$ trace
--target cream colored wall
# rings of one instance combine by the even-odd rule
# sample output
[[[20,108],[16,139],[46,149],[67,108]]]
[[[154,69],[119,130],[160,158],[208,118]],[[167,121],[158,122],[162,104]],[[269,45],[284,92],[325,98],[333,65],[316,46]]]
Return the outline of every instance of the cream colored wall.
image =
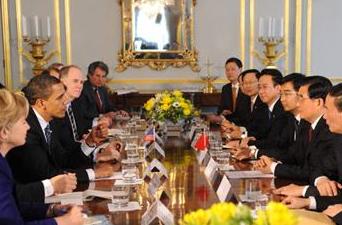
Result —
[[[342,49],[340,44],[342,29],[339,24],[342,19],[342,15],[338,11],[342,5],[341,0],[329,0],[329,3],[319,0],[198,0],[195,9],[195,43],[199,53],[199,63],[203,68],[201,72],[195,73],[189,68],[176,69],[172,68],[162,71],[154,71],[146,67],[138,69],[130,68],[121,73],[114,72],[114,68],[117,62],[117,54],[121,47],[121,35],[120,6],[117,0],[17,0],[13,1],[7,0],[10,4],[12,76],[15,88],[24,85],[20,81],[19,76],[20,72],[18,64],[20,58],[17,47],[16,4],[21,1],[22,14],[27,16],[34,15],[45,16],[50,15],[52,19],[55,11],[54,6],[57,1],[59,5],[61,38],[61,56],[62,62],[67,63],[67,47],[66,38],[69,34],[65,33],[65,9],[70,9],[71,46],[70,53],[72,63],[80,66],[86,72],[88,63],[97,60],[103,60],[110,66],[109,76],[112,80],[110,84],[114,89],[133,88],[140,90],[155,90],[177,88],[185,90],[199,89],[203,85],[199,82],[200,76],[206,75],[206,69],[204,65],[207,57],[214,63],[212,70],[214,74],[220,76],[220,81],[216,85],[219,89],[225,81],[223,65],[227,57],[236,56],[244,59],[245,68],[256,67],[261,70],[262,66],[252,53],[254,51],[262,52],[262,47],[256,40],[258,32],[258,18],[271,16],[279,18],[289,16],[288,25],[288,32],[287,58],[282,58],[278,64],[280,69],[286,73],[295,71],[300,72],[310,72],[335,77],[342,76],[339,66],[339,53]],[[306,25],[308,24],[307,13],[312,2],[312,17],[311,46],[307,45],[306,36],[310,33]],[[23,75],[25,81],[31,77],[31,65],[23,58]],[[46,50],[51,51],[56,49],[56,41],[54,37]],[[296,13],[298,6],[302,7],[301,11]],[[244,33],[241,33],[241,27],[245,27]],[[52,61],[60,61],[56,56]],[[298,49],[294,44],[299,41]],[[245,19],[245,23],[241,23],[241,19]],[[301,32],[296,34],[296,29]],[[309,52],[311,57],[306,57]],[[51,25],[55,25],[54,19]],[[250,29],[254,24],[254,30]],[[301,18],[296,18],[297,14]]]

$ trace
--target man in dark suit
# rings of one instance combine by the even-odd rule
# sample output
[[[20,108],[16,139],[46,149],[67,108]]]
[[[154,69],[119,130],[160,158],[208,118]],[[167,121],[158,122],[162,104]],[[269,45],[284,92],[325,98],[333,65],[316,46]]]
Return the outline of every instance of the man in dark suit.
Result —
[[[224,132],[232,138],[240,138],[244,130],[247,129],[249,135],[256,137],[258,139],[265,138],[267,134],[267,130],[264,125],[268,119],[266,111],[267,109],[267,105],[261,101],[258,95],[258,80],[260,76],[260,72],[255,69],[249,69],[251,70],[246,70],[241,73],[242,81],[243,88],[246,95],[249,96],[249,100],[247,102],[248,106],[249,106],[245,113],[245,121],[242,127],[232,126],[231,122],[225,121],[221,122],[221,127]]]
[[[290,146],[294,143],[298,136],[300,131],[302,132],[303,128],[308,127],[307,122],[301,119],[299,113],[299,98],[297,94],[305,76],[302,74],[295,73],[287,75],[283,79],[281,85],[280,101],[285,111],[289,113],[288,117],[283,129],[279,136],[275,136],[273,140],[276,144],[271,148],[259,149],[258,153],[258,157],[265,155],[278,159],[284,155],[285,155]]]
[[[230,121],[239,124],[240,120],[244,120],[243,116],[244,116],[245,109],[249,107],[248,102],[248,97],[241,90],[239,86],[238,77],[241,71],[242,67],[242,62],[237,58],[232,57],[228,59],[225,64],[225,73],[227,78],[230,82],[222,87],[221,96],[221,102],[218,110],[218,114],[220,114]]]
[[[239,147],[243,149],[242,152],[240,150],[236,151],[235,155],[246,155],[243,153],[248,153],[248,146],[254,146],[252,150],[257,149],[271,148],[277,145],[277,141],[274,141],[274,137],[279,136],[282,132],[283,128],[286,123],[288,115],[284,111],[280,101],[280,84],[282,80],[282,76],[281,72],[275,69],[263,69],[261,73],[259,80],[259,95],[262,102],[266,104],[268,108],[265,113],[267,118],[263,125],[266,130],[266,137],[257,139],[254,137],[250,136],[239,141],[232,141],[230,145]],[[251,152],[251,155],[255,155],[255,152]]]
[[[340,166],[342,163],[342,153],[340,147],[342,143],[341,139],[340,139],[334,143],[335,145],[333,154],[328,154],[322,161],[323,166],[314,172],[315,183],[316,187],[316,196],[307,198],[289,197],[283,201],[291,208],[307,208],[320,211],[324,210],[324,213],[333,218],[334,221],[338,224],[342,224],[342,193],[340,189],[342,180],[342,167]],[[326,112],[324,116],[329,127],[330,131],[342,135],[342,122],[341,118],[342,114],[342,84],[338,84],[333,87],[326,98],[325,106],[326,108]],[[322,196],[327,195],[329,196]]]
[[[288,160],[287,161],[283,160],[282,163],[272,162],[271,169],[277,177],[287,178],[301,181],[309,183],[310,179],[310,172],[322,166],[322,160],[325,155],[332,153],[335,142],[339,140],[340,137],[331,133],[323,116],[325,110],[324,105],[324,100],[331,86],[331,82],[327,78],[318,76],[306,77],[298,93],[300,100],[299,112],[302,118],[309,122],[310,126],[307,132],[298,138],[293,151],[286,157],[294,159],[292,161]],[[278,190],[279,194],[293,194],[304,195],[308,187],[306,186],[289,185]],[[271,162],[267,162],[268,166]]]
[[[93,147],[87,147],[83,137],[88,131],[84,125],[84,112],[78,100],[81,94],[83,87],[83,82],[84,80],[82,72],[80,68],[74,65],[69,65],[61,69],[60,78],[66,89],[66,94],[69,100],[67,105],[66,116],[62,118],[58,118],[53,120],[52,126],[63,148],[69,151],[73,151],[80,156],[76,157],[79,159],[77,163],[75,163],[74,168],[85,167],[89,167],[93,162],[93,155],[96,159],[100,155],[105,155],[105,153],[102,149],[101,153],[95,152]],[[107,128],[108,124],[102,122],[93,127],[89,135],[93,135],[98,145],[108,136]],[[111,153],[113,157],[112,159],[120,159],[120,153],[110,147],[115,145],[110,145],[104,150],[108,150],[108,154]]]
[[[76,169],[72,170],[74,163],[79,159],[71,153],[62,148],[55,133],[50,129],[50,123],[55,117],[60,118],[65,116],[66,97],[64,85],[57,78],[46,75],[41,75],[33,78],[28,84],[26,91],[27,97],[31,106],[27,120],[31,128],[28,133],[25,145],[13,149],[7,157],[15,178],[17,182],[24,183],[33,182],[50,178],[59,174],[63,174],[67,171],[75,173],[78,181],[88,181],[98,177],[108,176],[112,175],[112,168],[108,165],[103,165],[96,167],[94,171],[92,168],[84,169]],[[85,140],[87,145],[92,145],[93,141],[92,136]]]
[[[114,115],[114,109],[109,97],[107,89],[105,88],[106,78],[108,74],[108,66],[104,63],[100,61],[97,61],[90,64],[88,68],[88,72],[87,79],[84,83],[82,92],[79,100],[84,112],[84,116],[86,120],[86,125],[87,129],[92,128],[94,118],[98,118],[102,114],[107,117],[111,119]]]

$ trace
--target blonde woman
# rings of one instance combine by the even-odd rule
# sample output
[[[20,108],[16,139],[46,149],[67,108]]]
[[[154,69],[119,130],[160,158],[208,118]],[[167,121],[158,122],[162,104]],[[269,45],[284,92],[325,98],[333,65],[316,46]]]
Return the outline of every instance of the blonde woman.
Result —
[[[61,207],[50,207],[46,205],[36,204],[26,204],[22,203],[17,206],[17,202],[13,193],[14,187],[13,189],[14,183],[11,170],[5,158],[7,153],[13,148],[24,144],[29,126],[26,121],[26,117],[28,113],[29,106],[27,100],[22,96],[18,94],[14,94],[6,90],[2,89],[0,93],[0,164],[0,224],[20,225],[24,224],[57,225],[79,225],[83,223],[83,219],[80,207],[69,207],[70,209],[68,213],[62,216],[54,218],[47,218],[47,217],[55,214],[56,209]],[[24,221],[21,215],[29,215],[30,218],[41,219],[41,220]]]

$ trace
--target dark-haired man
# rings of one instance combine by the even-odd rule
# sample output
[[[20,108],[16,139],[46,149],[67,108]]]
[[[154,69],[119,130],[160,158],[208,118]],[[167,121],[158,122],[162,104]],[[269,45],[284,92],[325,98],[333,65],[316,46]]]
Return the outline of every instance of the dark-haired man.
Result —
[[[65,114],[67,99],[65,93],[65,88],[61,81],[54,77],[47,75],[40,75],[31,79],[26,88],[26,96],[31,106],[27,120],[31,128],[28,132],[25,145],[15,148],[7,157],[15,178],[18,182],[25,183],[32,182],[49,178],[69,171],[75,173],[78,181],[88,181],[98,177],[108,176],[112,175],[112,167],[104,165],[99,166],[94,170],[91,168],[70,170],[78,159],[72,155],[62,147],[55,134],[51,129],[50,122],[55,118],[63,118]]]
[[[99,118],[101,114],[104,118],[108,118],[110,122],[115,115],[113,106],[108,95],[108,91],[105,86],[106,81],[109,70],[107,65],[101,61],[97,61],[92,63],[88,66],[88,70],[87,79],[84,83],[83,89],[79,100],[83,108],[84,114],[85,119],[87,128],[91,128],[94,124],[98,121],[93,119]],[[118,112],[128,116],[127,112],[121,111]]]
[[[226,60],[225,66],[225,73],[229,83],[222,87],[221,96],[221,102],[218,110],[218,114],[220,114],[230,120],[234,117],[234,112],[240,108],[244,108],[244,105],[246,105],[246,101],[248,101],[248,97],[241,91],[239,86],[238,77],[242,69],[242,62],[237,58],[233,57]],[[240,115],[235,115],[236,118]],[[238,114],[240,113],[235,113]]]
[[[282,80],[282,75],[280,71],[275,69],[263,69],[261,73],[259,80],[259,96],[262,102],[266,104],[268,108],[265,112],[266,120],[263,125],[266,131],[266,135],[262,138],[257,139],[251,136],[243,139],[239,145],[236,140],[230,143],[233,146],[240,146],[242,149],[242,153],[239,149],[234,155],[239,155],[238,158],[245,158],[245,152],[250,153],[252,155],[257,155],[257,150],[254,149],[262,149],[275,147],[278,143],[274,141],[274,137],[280,136],[285,125],[287,120],[287,115],[284,111],[280,101],[280,84]],[[248,151],[248,146],[254,146],[251,152]]]
[[[318,196],[306,198],[290,197],[287,198],[283,201],[291,208],[308,208],[320,211],[325,210],[324,213],[332,217],[337,224],[342,224],[342,192],[337,190],[342,187],[338,182],[342,182],[342,170],[341,166],[342,160],[342,154],[340,147],[342,143],[341,141],[335,142],[335,147],[333,153],[328,155],[321,161],[323,165],[320,169],[321,171],[321,175],[332,177],[334,177],[335,181],[326,179],[321,179],[322,184],[324,183],[329,185],[322,185],[322,187],[318,187],[320,194],[325,188],[332,189],[327,192],[336,192],[332,194],[339,194],[336,196]],[[338,84],[333,87],[326,98],[325,104],[326,110],[324,116],[331,132],[342,134],[342,84]],[[314,175],[319,175],[315,171]]]

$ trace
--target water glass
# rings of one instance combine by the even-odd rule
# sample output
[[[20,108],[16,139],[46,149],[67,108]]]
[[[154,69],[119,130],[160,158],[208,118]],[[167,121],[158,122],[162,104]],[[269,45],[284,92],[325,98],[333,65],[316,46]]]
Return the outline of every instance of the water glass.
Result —
[[[138,150],[138,148],[137,144],[127,144],[125,148],[125,149],[127,156],[127,160],[130,162],[137,162],[140,158]]]
[[[136,166],[135,163],[124,162],[123,161],[121,165],[122,169],[122,173],[123,181],[126,183],[134,183],[137,179],[137,175],[138,171]]]
[[[115,207],[119,208],[123,207],[127,207],[128,206],[129,198],[129,193],[130,189],[129,186],[119,186],[113,185],[112,192],[112,202],[114,206]]]
[[[246,198],[250,201],[255,202],[258,200],[261,195],[260,180],[258,179],[247,179],[246,182],[245,190],[245,194]]]
[[[230,153],[228,151],[222,150],[224,151],[220,151],[216,156],[216,161],[219,165],[219,167],[223,167],[229,165],[229,163]]]

